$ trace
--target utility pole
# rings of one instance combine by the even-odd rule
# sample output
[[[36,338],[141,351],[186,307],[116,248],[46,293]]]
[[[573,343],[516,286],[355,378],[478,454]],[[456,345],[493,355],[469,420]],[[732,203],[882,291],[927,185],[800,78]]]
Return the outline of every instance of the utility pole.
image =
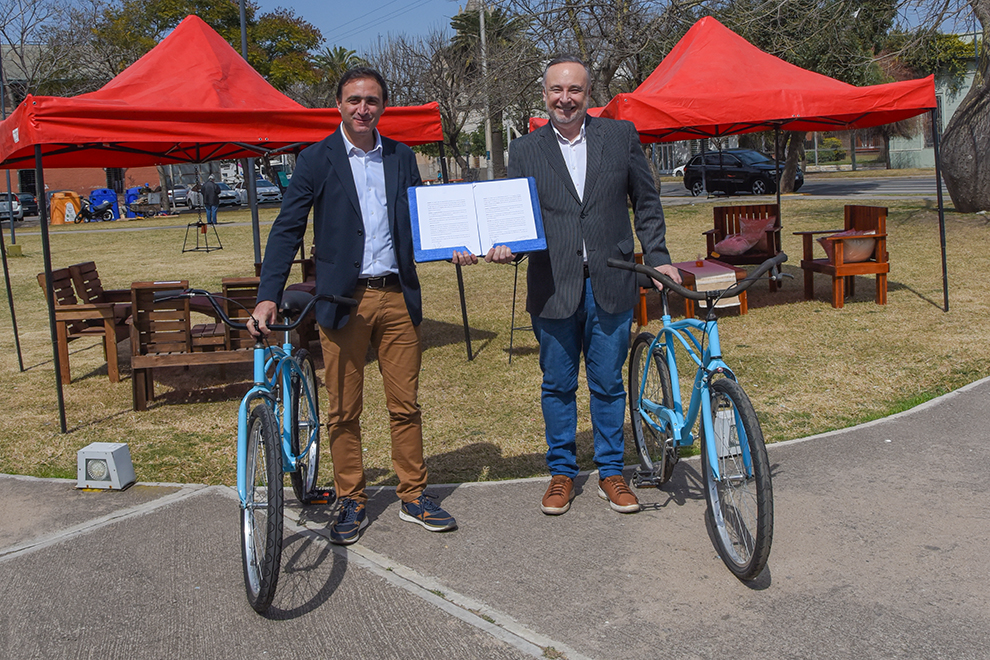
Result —
[[[482,70],[484,90],[485,136],[487,171],[487,180],[494,180],[494,171],[492,157],[492,133],[488,87],[487,64],[486,27],[486,10],[484,1],[482,0],[479,13],[480,23],[480,37]]]
[[[251,210],[254,251],[254,256],[256,267],[261,263],[260,240],[260,223],[257,205],[256,182],[256,177],[253,157],[242,160],[242,168],[245,173],[245,187],[247,191],[249,206]],[[240,22],[242,55],[245,61],[248,62],[248,54],[246,28],[246,19],[245,0],[239,0]]]

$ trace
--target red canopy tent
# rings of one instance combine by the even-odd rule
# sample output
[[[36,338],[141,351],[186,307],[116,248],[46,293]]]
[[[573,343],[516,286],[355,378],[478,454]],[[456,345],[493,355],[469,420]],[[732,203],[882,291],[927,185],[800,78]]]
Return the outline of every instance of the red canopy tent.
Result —
[[[619,94],[606,105],[601,116],[633,121],[644,142],[670,141],[738,134],[771,129],[798,131],[846,130],[888,124],[931,111],[937,108],[933,77],[865,87],[858,87],[798,67],[762,51],[711,17],[705,17],[697,22],[676,45],[651,75],[632,93]]]
[[[198,16],[188,16],[162,42],[98,91],[69,98],[28,96],[0,126],[0,168],[21,168],[35,159],[35,146],[40,146],[45,167],[124,167],[243,158],[281,150],[298,150],[327,136],[340,124],[337,109],[307,109],[276,90],[221,37]],[[443,140],[437,103],[420,107],[388,107],[378,126],[383,134],[410,145]]]
[[[0,124],[0,169],[35,167],[38,192],[44,193],[43,167],[127,167],[254,157],[277,151],[298,151],[335,131],[341,118],[337,109],[307,109],[271,87],[225,40],[197,16],[188,16],[157,46],[98,91],[69,98],[28,96],[8,118]],[[438,104],[432,103],[419,107],[388,107],[379,124],[380,132],[409,145],[443,141]],[[49,317],[54,355],[61,429],[66,427],[52,303],[49,299]],[[47,285],[51,290],[51,261],[46,204],[39,204]],[[256,213],[254,214],[256,254],[259,242]]]

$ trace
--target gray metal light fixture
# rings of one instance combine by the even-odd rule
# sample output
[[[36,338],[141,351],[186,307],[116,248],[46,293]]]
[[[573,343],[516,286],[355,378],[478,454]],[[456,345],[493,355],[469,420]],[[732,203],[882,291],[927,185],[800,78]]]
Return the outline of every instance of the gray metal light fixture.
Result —
[[[124,443],[111,443],[95,442],[85,447],[77,452],[77,488],[113,489],[118,490],[125,488],[135,482],[136,478],[129,452],[128,444]]]

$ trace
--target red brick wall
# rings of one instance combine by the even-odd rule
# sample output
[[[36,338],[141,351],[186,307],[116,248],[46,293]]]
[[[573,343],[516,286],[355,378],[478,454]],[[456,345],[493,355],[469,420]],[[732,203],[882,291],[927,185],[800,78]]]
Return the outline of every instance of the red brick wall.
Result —
[[[92,190],[106,188],[107,184],[106,171],[102,168],[52,168],[44,171],[46,189],[50,192],[60,190],[71,190],[88,197]],[[148,182],[153,189],[160,185],[157,167],[141,167],[139,168],[130,168],[125,171],[125,188],[141,186]]]

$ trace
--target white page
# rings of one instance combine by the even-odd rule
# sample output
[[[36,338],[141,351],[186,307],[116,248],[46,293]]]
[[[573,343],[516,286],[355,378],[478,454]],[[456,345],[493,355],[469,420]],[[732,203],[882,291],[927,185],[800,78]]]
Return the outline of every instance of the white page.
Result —
[[[474,185],[480,238],[480,250],[477,254],[485,254],[493,246],[515,241],[537,239],[536,225],[528,179],[520,178],[481,183]]]
[[[481,247],[475,215],[475,207],[474,194],[471,185],[437,185],[416,188],[417,207],[419,221],[421,249],[426,250],[464,246],[473,254],[481,254]]]

